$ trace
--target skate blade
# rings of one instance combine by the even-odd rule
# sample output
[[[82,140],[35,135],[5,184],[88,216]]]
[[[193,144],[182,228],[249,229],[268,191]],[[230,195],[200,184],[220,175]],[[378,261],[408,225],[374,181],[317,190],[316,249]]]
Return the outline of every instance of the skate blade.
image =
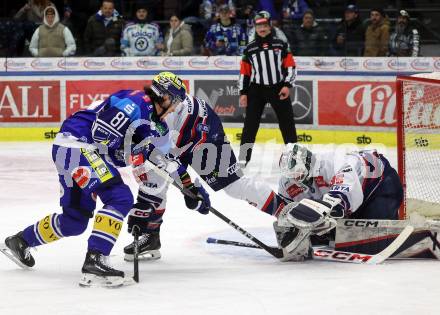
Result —
[[[31,270],[31,267],[28,266],[22,263],[6,245],[5,243],[0,243],[0,251],[7,257],[20,267],[27,270]]]
[[[138,259],[144,261],[156,260],[161,258],[161,254],[159,250],[152,250],[141,254],[139,254]],[[125,253],[124,259],[125,261],[132,262],[134,259],[134,255],[126,254]]]
[[[131,278],[119,277],[115,276],[105,277],[101,277],[96,275],[83,273],[81,278],[79,282],[79,286],[84,287],[99,287],[116,288],[121,287],[125,285],[130,285],[136,282]]]

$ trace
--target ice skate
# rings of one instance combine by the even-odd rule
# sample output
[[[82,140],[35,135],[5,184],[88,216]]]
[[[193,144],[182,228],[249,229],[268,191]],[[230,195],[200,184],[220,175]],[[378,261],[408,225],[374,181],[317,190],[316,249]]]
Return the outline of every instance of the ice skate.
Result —
[[[22,232],[20,232],[15,235],[6,238],[4,244],[0,244],[0,251],[22,268],[29,268],[35,266],[35,261],[33,257],[30,253],[30,248],[25,240],[23,239]]]
[[[124,285],[124,272],[119,270],[114,269],[107,264],[106,258],[103,254],[96,251],[88,251],[85,260],[84,264],[82,268],[82,276],[80,280],[79,285],[83,287],[99,286],[108,287],[118,287]]]
[[[139,260],[156,260],[161,258],[161,254],[159,250],[161,248],[160,237],[159,232],[154,232],[148,233],[142,235],[139,239]],[[134,242],[124,247],[124,253],[125,255],[124,260],[129,261],[133,261],[134,257]]]

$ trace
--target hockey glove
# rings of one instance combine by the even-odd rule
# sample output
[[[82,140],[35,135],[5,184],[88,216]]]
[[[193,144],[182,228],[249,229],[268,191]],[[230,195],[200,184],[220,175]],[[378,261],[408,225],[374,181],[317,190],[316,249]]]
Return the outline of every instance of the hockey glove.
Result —
[[[184,187],[191,192],[193,196],[184,195],[184,198],[187,208],[197,211],[200,213],[205,215],[209,213],[209,209],[211,206],[209,195],[206,191],[201,184],[200,185],[197,178],[195,184],[191,183]]]
[[[151,204],[145,203],[136,203],[133,207],[129,214],[127,224],[128,222],[128,232],[133,234],[136,230],[136,226],[139,234],[144,234],[148,232],[148,225],[150,218],[154,212],[154,208]]]

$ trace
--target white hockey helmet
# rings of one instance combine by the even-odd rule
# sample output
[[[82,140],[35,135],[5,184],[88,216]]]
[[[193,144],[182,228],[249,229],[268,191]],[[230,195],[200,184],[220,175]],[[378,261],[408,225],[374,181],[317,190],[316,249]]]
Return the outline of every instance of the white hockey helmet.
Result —
[[[281,171],[283,176],[292,179],[298,183],[303,183],[308,181],[312,176],[312,168],[315,159],[311,151],[304,146],[296,143],[288,143],[285,147],[280,157],[279,164]]]

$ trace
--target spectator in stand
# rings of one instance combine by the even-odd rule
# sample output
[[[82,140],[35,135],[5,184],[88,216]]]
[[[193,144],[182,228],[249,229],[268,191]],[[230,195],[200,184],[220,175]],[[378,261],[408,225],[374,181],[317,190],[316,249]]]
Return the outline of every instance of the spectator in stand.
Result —
[[[370,20],[365,33],[365,41],[364,56],[371,57],[388,56],[388,48],[390,36],[390,23],[388,18],[384,12],[381,8],[375,8],[370,11]]]
[[[218,9],[220,18],[219,22],[211,26],[205,38],[205,55],[226,55],[230,56],[235,55],[242,55],[243,52],[246,46],[247,37],[245,32],[239,24],[234,23],[230,16],[231,13],[228,5],[224,5]]]
[[[336,30],[336,35],[332,42],[334,46],[336,55],[341,56],[362,56],[363,52],[363,47],[365,39],[365,30],[359,15],[358,9],[355,5],[351,4],[346,7],[343,20],[341,21]]]
[[[125,22],[115,9],[113,0],[103,0],[100,10],[89,18],[87,24],[84,35],[84,42],[86,53],[95,56],[115,56],[120,55],[120,38]]]
[[[75,42],[71,32],[67,27],[60,23],[58,13],[55,7],[49,6],[44,11],[44,17],[43,24],[39,26],[33,35],[30,43],[29,50],[34,57],[59,57],[63,56],[65,57],[74,55],[76,50]]]
[[[124,55],[129,56],[156,56],[164,48],[163,41],[163,37],[160,31],[159,26],[155,23],[148,23],[147,16],[148,18],[148,7],[143,3],[138,3],[136,8],[134,21],[128,24],[124,30],[121,42],[121,49]]]
[[[310,10],[309,6],[305,0],[285,0],[283,1],[283,5],[282,12],[283,18],[292,20],[298,24],[300,24],[302,20],[305,13]]]
[[[236,8],[233,0],[203,0],[203,1],[200,8],[201,12],[201,17],[205,19],[206,20],[213,22],[213,21],[217,22],[220,17],[220,13],[219,11],[220,7],[227,5],[229,9],[230,18],[234,18],[236,14]]]
[[[170,18],[170,27],[168,31],[165,36],[165,48],[162,55],[169,56],[187,56],[192,54],[193,48],[193,36],[191,30],[191,26],[186,24],[181,20],[177,14],[173,14]]]
[[[415,57],[419,56],[420,49],[419,34],[417,29],[410,24],[410,17],[409,13],[405,10],[400,10],[397,20],[395,30],[390,36],[389,49],[389,56],[406,57]]]
[[[324,30],[321,28],[315,20],[315,17],[313,11],[309,10],[304,13],[302,26],[293,31],[290,35],[289,39],[293,54],[297,56],[324,56],[328,54],[328,50],[329,46],[328,41],[328,37]]]
[[[45,0],[28,0],[26,4],[15,14],[14,18],[20,20],[25,20],[33,23],[39,25],[43,24],[44,15],[44,11],[46,7],[51,6],[56,7],[51,1]]]

